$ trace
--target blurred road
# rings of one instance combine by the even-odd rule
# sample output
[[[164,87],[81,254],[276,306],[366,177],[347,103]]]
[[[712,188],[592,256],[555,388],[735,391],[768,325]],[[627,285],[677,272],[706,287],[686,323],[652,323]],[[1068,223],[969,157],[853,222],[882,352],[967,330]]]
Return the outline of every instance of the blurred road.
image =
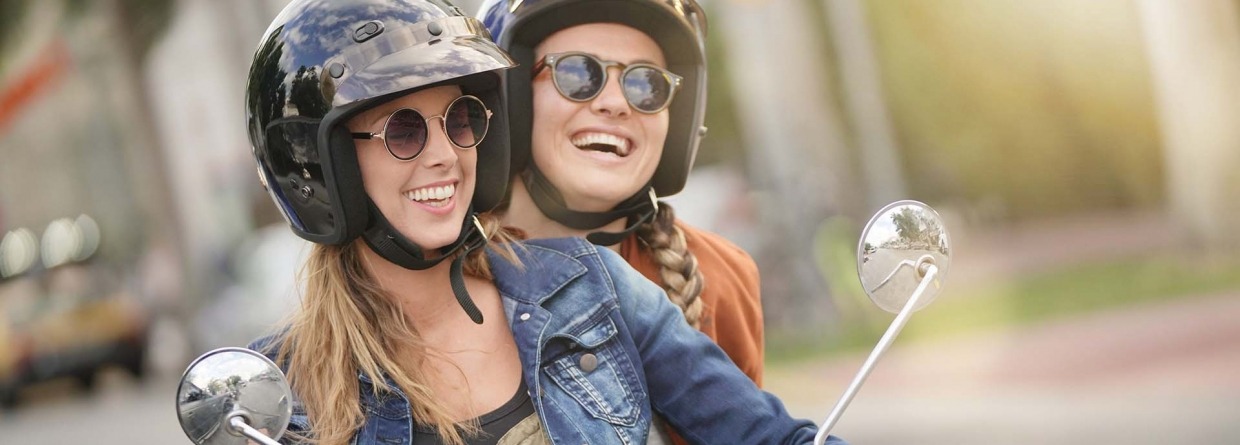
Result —
[[[0,444],[89,444],[93,445],[180,444],[188,442],[178,423],[174,407],[175,394],[179,377],[155,377],[140,383],[117,369],[102,374],[93,393],[85,394],[72,381],[52,382],[29,391],[24,403],[17,410],[0,412]]]
[[[1240,294],[1219,294],[1076,317],[1041,325],[910,345],[898,342],[879,363],[833,432],[855,444],[964,444],[1235,443],[1240,436],[1240,322]],[[782,397],[792,414],[821,423],[869,352],[846,359],[804,363],[767,370],[767,389]]]
[[[911,344],[898,343],[880,363],[834,431],[857,444],[966,444],[1233,443],[1240,434],[1240,322],[1240,294],[1221,294],[1089,315],[986,335]],[[172,408],[176,381],[169,376],[139,383],[121,372],[107,373],[92,394],[84,396],[69,384],[41,388],[19,411],[0,414],[0,444],[153,444],[186,443]],[[821,422],[865,357],[860,355],[770,368],[766,378],[767,388],[784,399],[794,415]]]

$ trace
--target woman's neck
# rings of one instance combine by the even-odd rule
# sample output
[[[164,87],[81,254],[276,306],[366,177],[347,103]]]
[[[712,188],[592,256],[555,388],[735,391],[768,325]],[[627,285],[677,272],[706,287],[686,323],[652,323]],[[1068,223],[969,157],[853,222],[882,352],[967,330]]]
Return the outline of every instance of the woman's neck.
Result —
[[[522,229],[531,239],[569,237],[584,237],[591,232],[619,232],[625,229],[626,221],[623,217],[596,229],[584,230],[575,229],[566,226],[544,215],[534,202],[524,182],[519,178],[514,178],[510,185],[512,190],[510,204],[502,216],[503,225]],[[608,247],[618,251],[619,244]]]
[[[456,299],[451,286],[450,276],[451,260],[445,260],[428,269],[422,270],[407,269],[383,258],[367,247],[362,254],[367,268],[379,286],[397,302],[410,322],[420,330],[433,330],[437,325],[450,323],[459,318],[469,320]]]

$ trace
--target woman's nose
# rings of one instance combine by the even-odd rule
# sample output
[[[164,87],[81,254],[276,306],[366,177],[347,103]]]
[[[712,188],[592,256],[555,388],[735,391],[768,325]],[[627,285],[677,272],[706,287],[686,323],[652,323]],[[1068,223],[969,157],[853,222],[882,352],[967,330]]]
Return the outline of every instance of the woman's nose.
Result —
[[[602,90],[599,94],[591,103],[591,109],[597,113],[612,117],[626,117],[631,113],[631,109],[626,99],[623,94],[621,83],[622,70],[617,67],[609,69],[616,69],[615,75],[608,75]]]
[[[431,119],[432,121],[436,119],[440,120],[439,125],[433,124],[429,121],[427,122],[428,132],[427,145],[419,158],[424,166],[428,168],[433,168],[441,166],[451,167],[458,159],[458,155],[457,151],[445,132],[441,117]]]

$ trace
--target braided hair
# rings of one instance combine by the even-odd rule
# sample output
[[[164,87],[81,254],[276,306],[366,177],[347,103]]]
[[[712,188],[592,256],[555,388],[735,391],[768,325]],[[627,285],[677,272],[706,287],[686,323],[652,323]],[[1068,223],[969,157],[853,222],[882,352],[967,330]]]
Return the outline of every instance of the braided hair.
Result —
[[[640,226],[636,230],[637,239],[648,249],[655,264],[659,266],[660,283],[668,295],[669,299],[681,309],[688,323],[696,329],[700,328],[704,305],[700,297],[704,286],[704,278],[694,255],[688,251],[686,238],[682,229],[674,224],[675,219],[673,207],[660,200],[656,214],[653,220]]]

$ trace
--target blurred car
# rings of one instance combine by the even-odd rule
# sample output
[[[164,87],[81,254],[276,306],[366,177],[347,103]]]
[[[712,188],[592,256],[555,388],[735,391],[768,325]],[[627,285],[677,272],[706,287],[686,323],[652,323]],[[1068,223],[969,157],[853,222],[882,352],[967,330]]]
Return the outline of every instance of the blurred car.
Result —
[[[226,346],[245,346],[257,338],[272,332],[284,318],[299,305],[299,290],[297,284],[297,273],[310,249],[311,244],[295,235],[283,222],[257,230],[243,241],[229,256],[227,267],[232,280],[201,308],[194,319],[194,336],[199,352]]]
[[[0,241],[0,387],[0,406],[11,407],[17,402],[21,390],[30,385],[64,377],[76,378],[88,388],[93,387],[98,371],[107,366],[119,365],[137,377],[143,377],[149,324],[149,314],[107,264],[92,257],[98,241],[82,234],[90,222],[79,220],[56,220],[44,233],[41,246],[32,242],[32,232],[24,228],[10,232]]]

